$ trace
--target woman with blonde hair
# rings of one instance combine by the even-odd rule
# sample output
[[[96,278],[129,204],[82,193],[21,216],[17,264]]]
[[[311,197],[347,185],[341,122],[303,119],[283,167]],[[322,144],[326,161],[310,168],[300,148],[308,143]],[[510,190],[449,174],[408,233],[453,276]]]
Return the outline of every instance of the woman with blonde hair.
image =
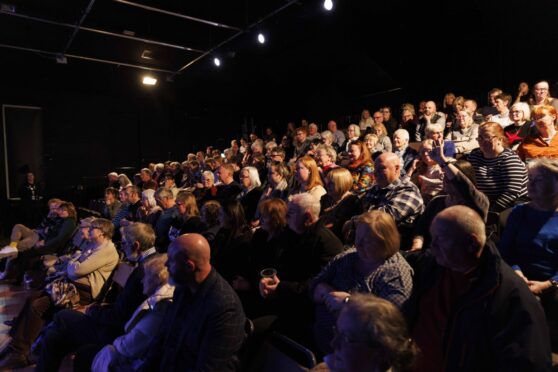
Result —
[[[336,256],[317,276],[311,283],[310,288],[313,300],[317,305],[315,330],[318,347],[325,352],[331,352],[330,342],[333,337],[332,327],[335,323],[335,319],[345,303],[350,300],[351,293],[371,293],[378,297],[388,300],[398,307],[402,307],[410,297],[412,289],[412,270],[407,262],[399,252],[400,244],[400,236],[394,220],[390,215],[381,211],[376,210],[362,214],[358,219],[354,247]]]
[[[385,125],[381,123],[375,123],[372,128],[372,132],[378,137],[378,141],[375,147],[375,151],[390,152],[392,151],[392,144],[387,132]]]
[[[344,168],[339,167],[331,170],[327,175],[325,181],[327,193],[322,199],[322,207],[320,219],[343,243],[345,239],[342,233],[343,224],[352,217],[362,213],[362,206],[358,197],[352,192],[354,183],[351,172]]]
[[[326,192],[321,179],[319,170],[316,162],[311,156],[302,156],[296,163],[296,168],[295,173],[297,184],[291,191],[290,195],[292,195],[307,192],[319,200]]]

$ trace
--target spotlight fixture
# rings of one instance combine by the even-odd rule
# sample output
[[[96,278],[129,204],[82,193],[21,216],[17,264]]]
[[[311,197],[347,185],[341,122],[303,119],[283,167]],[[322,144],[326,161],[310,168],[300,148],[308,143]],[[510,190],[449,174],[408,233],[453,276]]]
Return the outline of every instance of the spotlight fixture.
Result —
[[[213,60],[214,65],[218,67],[221,65],[221,62],[219,58],[215,57]]]
[[[257,37],[257,39],[260,44],[264,44],[266,41],[264,34],[260,33],[259,33]]]
[[[151,76],[146,75],[146,76],[143,77],[143,84],[146,85],[153,86],[157,84],[157,79]]]
[[[331,0],[325,0],[323,5],[324,7],[327,11],[331,11],[333,7],[333,1]]]

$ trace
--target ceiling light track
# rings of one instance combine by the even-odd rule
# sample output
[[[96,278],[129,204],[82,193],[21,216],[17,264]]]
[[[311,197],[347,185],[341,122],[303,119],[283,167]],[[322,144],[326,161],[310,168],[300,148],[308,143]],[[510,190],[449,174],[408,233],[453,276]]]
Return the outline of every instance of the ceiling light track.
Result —
[[[154,71],[167,73],[171,74],[175,73],[174,71],[151,67],[144,66],[122,62],[103,59],[78,55],[70,54],[63,54],[64,57],[109,64],[113,65],[122,66],[149,71]],[[0,44],[0,48],[14,49],[15,50],[31,52],[39,54],[44,54],[52,56],[56,58],[62,56],[62,54],[54,52],[36,49],[5,44]]]
[[[146,10],[163,14],[173,16],[208,25],[220,28],[231,29],[229,30],[239,31],[242,29],[237,27],[215,22],[209,20],[191,16],[158,8],[153,7],[146,5],[133,2],[126,0],[113,0],[116,2],[127,5],[139,8]]]
[[[137,41],[155,45],[178,49],[198,53],[203,53],[206,51],[198,49],[164,42],[143,38],[131,35],[121,34],[103,30],[87,27],[81,26],[81,30],[104,35],[109,36]],[[48,24],[65,27],[73,28],[76,26],[68,23],[59,22],[41,18],[27,15],[19,13],[13,13],[2,10],[0,10],[0,14],[11,16],[19,17],[20,18],[38,22]]]
[[[63,51],[63,55],[64,54],[68,51],[70,47],[81,27],[86,18],[89,14],[95,2],[95,0],[90,0],[89,4],[87,6],[83,12],[78,22],[75,24],[74,29]]]

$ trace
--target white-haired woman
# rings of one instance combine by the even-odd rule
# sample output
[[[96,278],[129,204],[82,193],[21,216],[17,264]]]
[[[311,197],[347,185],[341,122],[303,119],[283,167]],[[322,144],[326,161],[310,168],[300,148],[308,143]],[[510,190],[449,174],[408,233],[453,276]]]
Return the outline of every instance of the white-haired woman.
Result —
[[[154,196],[156,190],[148,189],[143,191],[142,190],[141,201],[141,205],[137,212],[138,216],[138,222],[146,223],[154,227],[156,224],[163,210],[158,206]]]
[[[96,355],[91,366],[93,371],[99,372],[121,370],[138,370],[144,362],[144,358],[147,354],[148,348],[163,320],[166,311],[172,302],[174,287],[168,283],[169,274],[165,264],[167,260],[167,254],[159,254],[151,258],[144,263],[143,294],[148,297],[135,311],[124,327],[124,334],[116,338],[113,343],[102,348]]]
[[[257,168],[250,166],[243,168],[240,173],[240,180],[242,191],[238,196],[238,199],[244,208],[246,219],[249,223],[255,220],[258,203],[262,194],[260,177]]]
[[[358,125],[354,124],[350,124],[348,127],[347,132],[347,138],[341,147],[340,151],[347,153],[349,151],[349,147],[350,143],[359,139],[361,135],[361,131]]]
[[[523,140],[531,134],[537,131],[531,124],[530,120],[531,118],[531,111],[528,104],[524,102],[519,102],[512,105],[510,109],[510,119],[514,123],[504,128],[504,132],[508,140],[511,149],[516,150]]]

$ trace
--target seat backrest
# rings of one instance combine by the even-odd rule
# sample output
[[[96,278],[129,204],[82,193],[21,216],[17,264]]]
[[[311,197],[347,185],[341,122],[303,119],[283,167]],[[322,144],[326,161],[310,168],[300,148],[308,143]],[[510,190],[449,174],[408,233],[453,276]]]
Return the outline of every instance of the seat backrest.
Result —
[[[120,262],[115,270],[114,276],[113,277],[113,281],[122,287],[124,287],[128,278],[134,269],[134,267],[133,266],[129,264],[124,262]]]
[[[316,359],[313,352],[289,338],[278,333],[273,333],[264,343],[260,349],[259,356],[250,371],[279,372],[287,371],[291,372],[306,371],[312,368],[316,365]]]

